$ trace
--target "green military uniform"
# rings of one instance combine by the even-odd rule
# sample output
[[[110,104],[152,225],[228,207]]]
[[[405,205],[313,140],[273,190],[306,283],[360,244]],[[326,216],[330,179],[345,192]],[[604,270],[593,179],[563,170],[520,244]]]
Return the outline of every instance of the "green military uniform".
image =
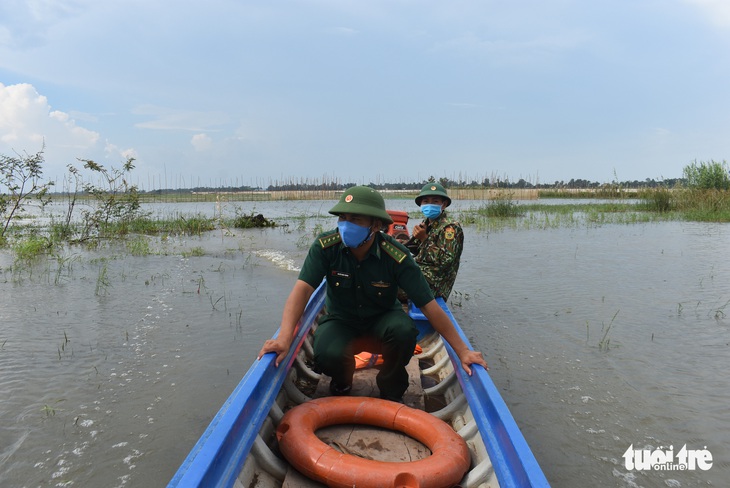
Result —
[[[416,262],[420,267],[433,292],[434,296],[440,296],[447,300],[452,290],[458,272],[463,246],[464,234],[459,223],[449,218],[446,211],[443,211],[439,217],[434,220],[428,219],[424,221],[427,231],[426,239],[420,243],[414,253]]]
[[[416,343],[417,329],[396,298],[399,286],[405,290],[415,305],[420,307],[433,300],[433,296],[419,268],[406,248],[392,237],[381,232],[375,232],[373,244],[365,258],[359,262],[342,242],[340,235],[336,230],[320,235],[311,246],[298,278],[316,288],[326,277],[326,314],[320,321],[315,333],[314,350],[315,366],[339,385],[350,385],[355,367],[354,353],[353,340],[363,337],[375,338],[376,352],[382,353],[384,364],[376,379],[382,397],[399,400],[409,385],[405,367],[412,356]]]
[[[414,238],[409,241],[408,247],[413,253],[435,296],[440,296],[447,301],[452,289],[458,272],[463,245],[464,235],[459,223],[450,219],[444,209],[452,204],[446,190],[440,183],[430,182],[425,185],[415,199],[415,203],[420,206],[422,201],[425,197],[440,197],[444,203],[440,215],[433,219],[426,219],[423,223],[426,227],[427,238],[422,242]]]

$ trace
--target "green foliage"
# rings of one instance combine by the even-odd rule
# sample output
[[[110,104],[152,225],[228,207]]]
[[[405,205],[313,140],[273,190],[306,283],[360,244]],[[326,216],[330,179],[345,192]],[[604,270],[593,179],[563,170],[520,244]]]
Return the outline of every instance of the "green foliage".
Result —
[[[504,195],[506,196],[491,201],[483,210],[487,217],[502,218],[517,217],[523,215],[523,212],[518,203],[514,201],[510,195]]]
[[[205,250],[203,247],[199,246],[194,246],[196,247],[192,247],[189,251],[185,251],[181,254],[185,257],[201,257],[205,255]]]
[[[145,256],[150,254],[151,250],[149,242],[146,237],[138,237],[138,238],[127,241],[126,244],[127,251],[131,254],[135,256]]]
[[[97,237],[108,237],[114,234],[124,234],[129,231],[128,224],[135,219],[142,216],[137,185],[131,185],[127,182],[126,175],[134,169],[133,158],[128,158],[122,169],[114,168],[107,169],[91,160],[81,160],[84,168],[93,172],[101,178],[101,183],[97,184],[89,183],[83,183],[82,188],[91,198],[89,202],[91,209],[82,210],[84,225],[82,232],[82,238]],[[69,165],[70,172],[77,175],[79,170]]]
[[[276,223],[267,219],[261,214],[254,215],[253,212],[248,215],[239,214],[238,211],[233,221],[233,227],[246,229],[247,228],[275,227]]]
[[[108,266],[106,261],[102,261],[98,274],[95,291],[95,296],[103,296],[108,293],[108,289],[111,285],[108,270]]]
[[[643,190],[639,193],[642,203],[638,204],[642,210],[652,211],[662,213],[670,212],[676,209],[676,203],[672,192],[673,191],[666,187],[658,187],[656,188]]]
[[[718,162],[712,160],[709,162],[697,162],[696,160],[689,165],[685,166],[683,173],[687,186],[691,189],[712,190],[726,190],[730,189],[730,171],[726,161]]]
[[[678,207],[681,211],[685,219],[695,221],[730,222],[730,192],[726,190],[706,189],[693,189],[681,191],[677,193]]]
[[[205,217],[200,215],[188,216],[179,216],[173,219],[155,219],[151,218],[147,215],[143,215],[130,220],[112,224],[109,224],[108,229],[110,233],[118,235],[135,234],[156,235],[156,234],[179,235],[199,235],[203,232],[207,231],[216,230],[215,219]]]
[[[37,154],[14,157],[0,155],[0,216],[4,222],[0,231],[0,243],[11,222],[18,217],[25,211],[25,207],[33,201],[41,207],[45,206],[50,200],[48,192],[53,182],[41,183],[43,156],[43,148]]]
[[[17,261],[31,262],[41,255],[45,254],[51,247],[49,240],[43,237],[35,235],[31,235],[31,236],[16,243],[13,247]]]
[[[209,218],[202,215],[187,216],[187,218],[180,216],[179,220],[175,223],[177,224],[176,228],[177,232],[188,235],[199,235],[204,232],[214,230],[216,229],[215,219]]]

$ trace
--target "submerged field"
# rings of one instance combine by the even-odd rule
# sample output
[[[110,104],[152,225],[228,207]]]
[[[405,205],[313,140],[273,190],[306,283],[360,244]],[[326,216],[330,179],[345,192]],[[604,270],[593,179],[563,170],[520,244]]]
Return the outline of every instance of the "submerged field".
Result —
[[[327,209],[340,195],[336,192],[311,192],[254,192],[199,194],[146,195],[132,204],[123,199],[105,207],[87,197],[71,201],[68,197],[58,196],[43,210],[31,207],[10,222],[0,240],[0,248],[10,249],[21,262],[40,255],[55,255],[60,248],[68,245],[99,246],[106,240],[123,238],[129,242],[130,253],[141,254],[155,251],[145,243],[145,236],[164,238],[172,236],[192,236],[215,230],[231,232],[237,229],[283,225],[305,226],[308,219],[328,216]],[[487,231],[497,231],[501,229],[548,229],[603,225],[674,221],[730,222],[730,193],[726,191],[698,191],[657,189],[640,192],[609,193],[614,198],[590,199],[556,198],[575,195],[571,192],[547,193],[551,198],[536,199],[538,190],[527,190],[517,193],[513,190],[471,189],[451,192],[468,198],[454,198],[449,211],[463,224]],[[421,216],[413,200],[415,192],[385,192],[389,208],[408,211],[411,220],[419,220]],[[307,212],[287,214],[287,222],[277,222],[279,215],[268,215],[261,209],[274,202],[291,202],[290,209],[307,208]]]
[[[331,199],[257,202],[197,202],[143,205],[146,225],[110,226],[106,235],[90,235],[84,240],[55,240],[47,231],[65,210],[61,204],[23,222],[0,252],[0,392],[0,486],[164,486],[279,324],[286,293],[291,287],[315,234],[335,226]],[[726,364],[730,302],[725,254],[730,244],[730,224],[684,221],[677,213],[644,211],[637,200],[626,201],[546,200],[495,203],[517,209],[516,216],[492,216],[491,202],[459,200],[450,208],[464,223],[466,245],[450,306],[473,346],[485,353],[494,380],[552,485],[570,488],[586,486],[649,487],[719,485],[729,477],[730,456],[723,436],[727,429],[728,378],[719,373]],[[712,470],[688,472],[640,472],[626,470],[621,455],[633,444],[636,450],[668,445],[709,450],[715,459]],[[264,215],[274,226],[243,228],[231,224],[237,216]],[[388,208],[409,211],[413,224],[421,220],[412,199],[387,199]]]

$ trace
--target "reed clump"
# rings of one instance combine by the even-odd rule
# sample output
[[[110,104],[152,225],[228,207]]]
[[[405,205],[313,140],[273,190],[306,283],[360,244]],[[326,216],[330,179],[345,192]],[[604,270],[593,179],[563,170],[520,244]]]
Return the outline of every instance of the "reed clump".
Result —
[[[31,262],[41,256],[46,254],[52,247],[51,241],[45,237],[33,234],[21,240],[16,241],[13,246],[13,250],[17,260],[25,262]]]
[[[489,202],[484,209],[485,215],[489,217],[500,218],[518,217],[524,215],[524,214],[517,202],[508,197],[506,198],[502,198]]]
[[[686,220],[712,222],[730,222],[730,190],[706,189],[689,189],[677,192],[677,205]]]
[[[683,187],[676,188],[658,188],[646,190],[641,193],[641,202],[636,207],[646,212],[655,212],[661,214],[676,214],[678,219],[690,221],[721,222],[730,222],[730,190]]]
[[[189,216],[179,215],[174,218],[168,219],[154,219],[147,216],[133,220],[128,223],[128,230],[134,233],[148,235],[200,235],[205,232],[217,229],[216,223],[216,219],[203,216],[198,214]]]
[[[656,188],[643,190],[639,194],[639,198],[641,199],[640,208],[649,211],[663,213],[670,212],[676,210],[677,206],[676,196],[672,190],[666,187],[660,187]]]

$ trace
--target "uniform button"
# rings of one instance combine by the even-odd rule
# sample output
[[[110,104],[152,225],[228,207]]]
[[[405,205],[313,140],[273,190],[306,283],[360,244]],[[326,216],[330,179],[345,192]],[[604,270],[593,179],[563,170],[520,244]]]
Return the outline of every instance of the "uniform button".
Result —
[[[339,281],[338,283],[337,281],[335,284],[336,287],[339,287],[340,285]]]

